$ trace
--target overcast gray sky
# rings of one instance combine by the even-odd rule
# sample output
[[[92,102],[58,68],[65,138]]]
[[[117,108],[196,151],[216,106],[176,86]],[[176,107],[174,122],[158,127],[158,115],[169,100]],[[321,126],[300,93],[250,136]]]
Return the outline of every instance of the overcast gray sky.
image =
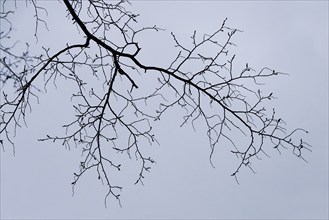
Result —
[[[210,166],[208,159],[209,153],[208,140],[204,132],[199,129],[195,132],[189,127],[179,128],[182,119],[173,112],[169,113],[155,127],[160,145],[155,147],[153,157],[157,162],[146,177],[144,186],[126,183],[121,197],[123,208],[119,207],[115,201],[110,201],[108,209],[104,207],[104,192],[95,175],[86,176],[77,186],[73,198],[70,183],[76,170],[80,155],[79,149],[65,150],[60,144],[40,143],[36,140],[48,132],[58,130],[60,126],[72,117],[65,108],[55,108],[61,101],[61,91],[52,90],[40,98],[40,105],[34,107],[28,119],[29,126],[18,131],[16,140],[16,156],[14,157],[9,146],[5,152],[1,151],[1,219],[26,218],[41,219],[95,219],[124,218],[209,219],[252,219],[256,218],[267,219],[328,219],[328,1],[132,1],[132,11],[140,14],[139,23],[147,25],[156,25],[167,30],[151,36],[144,50],[152,52],[147,62],[165,62],[171,31],[188,39],[195,29],[200,33],[209,33],[219,27],[223,20],[227,17],[229,26],[244,30],[233,40],[237,45],[235,52],[241,65],[247,62],[256,69],[266,66],[291,74],[267,81],[265,91],[273,91],[278,100],[272,102],[278,114],[286,120],[288,129],[302,127],[311,132],[304,137],[313,147],[313,152],[306,155],[307,163],[293,156],[291,150],[283,151],[281,155],[269,148],[268,152],[271,157],[255,163],[254,167],[257,174],[244,170],[239,177],[240,185],[230,175],[234,169],[230,152],[223,147],[215,156],[215,170]],[[49,13],[49,26],[58,32],[47,42],[40,37],[40,41],[56,48],[74,40],[68,36],[72,28],[64,17],[65,13],[64,6],[56,1],[42,1]],[[17,28],[16,37],[23,41],[25,37],[34,41],[30,10],[23,6],[12,22]],[[159,51],[164,54],[153,54]]]

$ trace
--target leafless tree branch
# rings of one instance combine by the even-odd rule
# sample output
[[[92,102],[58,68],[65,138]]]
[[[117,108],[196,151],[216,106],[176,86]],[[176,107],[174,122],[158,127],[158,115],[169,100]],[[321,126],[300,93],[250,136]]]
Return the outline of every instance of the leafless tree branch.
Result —
[[[302,128],[287,132],[284,120],[277,117],[274,109],[267,109],[265,104],[274,98],[272,93],[266,94],[259,89],[262,79],[285,74],[266,67],[257,72],[247,64],[239,72],[234,69],[235,56],[229,53],[231,47],[236,45],[231,41],[239,30],[228,27],[226,18],[217,30],[210,34],[199,35],[196,31],[192,34],[190,44],[186,45],[172,32],[172,38],[178,53],[167,68],[143,64],[139,56],[141,49],[137,40],[139,35],[148,31],[161,31],[157,26],[136,28],[138,15],[126,10],[126,0],[116,3],[99,0],[79,1],[63,0],[67,15],[81,32],[84,42],[68,45],[52,55],[46,47],[40,56],[30,55],[28,42],[24,54],[14,54],[12,50],[16,44],[7,45],[0,43],[1,58],[0,77],[1,86],[12,84],[15,91],[2,89],[0,125],[1,144],[10,143],[14,146],[14,139],[17,130],[25,121],[28,111],[32,108],[31,99],[38,99],[39,86],[35,80],[44,77],[44,91],[51,80],[55,85],[58,78],[70,79],[76,86],[76,91],[71,98],[75,112],[75,119],[63,126],[67,133],[63,136],[48,135],[38,140],[59,142],[66,147],[78,146],[82,147],[83,159],[80,163],[78,172],[74,173],[73,188],[86,172],[96,171],[98,177],[108,188],[105,200],[110,196],[120,201],[120,194],[122,187],[113,183],[111,173],[120,171],[122,167],[115,158],[118,153],[124,154],[139,161],[139,170],[135,184],[142,183],[145,176],[155,162],[153,158],[144,151],[144,145],[151,145],[157,142],[152,129],[152,124],[161,119],[163,114],[174,107],[184,109],[186,113],[181,126],[191,123],[194,129],[196,121],[203,121],[207,127],[206,134],[209,140],[210,151],[209,156],[210,163],[214,167],[213,158],[216,149],[224,140],[229,142],[239,162],[232,174],[237,180],[237,174],[244,166],[254,171],[251,165],[253,160],[259,158],[261,153],[267,156],[266,148],[272,146],[280,152],[282,148],[290,148],[295,155],[304,160],[303,150],[311,151],[311,146],[301,139],[294,139],[296,132],[308,132]],[[138,91],[145,86],[138,81],[138,77],[147,75],[157,76],[157,86],[147,95],[138,95]],[[4,40],[10,37],[12,29],[11,18],[16,11],[5,11],[4,6],[1,15],[1,22],[7,22],[9,29],[0,31],[0,39]],[[35,8],[35,36],[38,37],[38,23],[43,23],[47,28],[47,21],[39,15],[50,10],[39,6],[36,0],[28,1]],[[89,82],[85,81],[82,72],[88,72],[90,79],[102,81],[102,89],[93,87]],[[246,138],[246,142],[240,143],[233,137],[237,133]],[[146,107],[154,103],[159,106],[152,112]],[[131,88],[123,88],[123,81],[127,81]],[[208,47],[216,51],[213,55],[207,51]],[[192,64],[198,66],[198,70],[190,70]]]

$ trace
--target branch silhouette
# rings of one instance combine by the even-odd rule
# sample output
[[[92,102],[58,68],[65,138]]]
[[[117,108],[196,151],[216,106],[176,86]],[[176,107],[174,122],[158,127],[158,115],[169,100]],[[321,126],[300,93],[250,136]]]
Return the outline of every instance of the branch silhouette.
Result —
[[[158,26],[136,28],[138,15],[126,10],[126,1],[121,1],[115,4],[100,0],[78,1],[62,0],[67,10],[67,16],[79,30],[84,42],[68,45],[51,56],[49,48],[43,48],[43,52],[37,56],[29,55],[29,43],[23,55],[14,54],[15,43],[10,46],[0,43],[1,59],[0,79],[2,90],[0,125],[1,141],[2,147],[9,142],[15,150],[14,139],[17,129],[21,126],[28,114],[27,110],[32,108],[31,99],[38,99],[38,92],[42,91],[35,79],[44,78],[43,85],[44,91],[52,80],[55,85],[59,77],[74,82],[76,91],[71,98],[75,112],[74,120],[64,125],[66,133],[64,136],[48,135],[38,140],[58,142],[68,148],[75,146],[81,147],[83,155],[78,171],[74,173],[73,188],[85,173],[95,171],[99,179],[108,187],[104,205],[110,195],[120,203],[120,194],[122,186],[116,185],[111,177],[112,172],[120,172],[123,167],[116,157],[117,153],[124,153],[130,158],[134,157],[138,161],[139,169],[135,184],[141,183],[155,161],[151,156],[146,154],[143,146],[158,143],[152,129],[152,125],[161,119],[164,114],[174,107],[184,109],[186,113],[183,118],[182,126],[190,123],[194,129],[197,121],[202,121],[207,127],[206,133],[210,145],[209,161],[213,167],[213,156],[217,146],[226,141],[232,145],[231,153],[235,154],[239,162],[232,173],[236,180],[238,172],[244,167],[248,167],[253,171],[250,163],[262,153],[267,156],[265,149],[271,146],[279,151],[283,148],[290,148],[296,156],[303,159],[303,150],[310,150],[310,145],[303,140],[295,138],[296,132],[308,132],[300,127],[288,133],[284,120],[276,116],[274,109],[268,109],[265,104],[275,97],[271,94],[265,94],[259,88],[262,79],[286,74],[266,67],[257,72],[247,64],[239,71],[234,71],[235,57],[229,53],[230,47],[235,46],[232,39],[240,30],[228,27],[226,18],[214,33],[200,35],[195,31],[191,37],[191,44],[182,43],[175,34],[171,33],[177,54],[168,67],[147,65],[140,58],[141,48],[137,39],[143,33],[149,31],[162,31]],[[2,11],[1,20],[9,24],[8,31],[1,31],[0,39],[5,40],[11,35],[12,27],[11,17],[16,11]],[[147,94],[140,95],[138,91],[147,85],[140,82],[140,78],[156,77],[156,87]],[[38,36],[38,23],[48,24],[38,12],[48,10],[39,6],[37,1],[32,0],[35,11],[36,23],[35,35]],[[95,88],[89,80],[102,81],[102,88]],[[236,132],[246,138],[246,142],[240,143],[235,138]],[[189,70],[192,65],[197,66],[197,70]],[[6,90],[4,85],[12,85],[11,89]],[[210,47],[216,53],[207,52]],[[87,72],[89,81],[84,79]],[[155,110],[147,106],[156,106]]]

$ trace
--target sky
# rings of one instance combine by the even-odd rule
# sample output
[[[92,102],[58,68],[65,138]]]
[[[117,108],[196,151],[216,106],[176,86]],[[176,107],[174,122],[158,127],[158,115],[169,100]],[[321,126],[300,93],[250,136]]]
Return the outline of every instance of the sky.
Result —
[[[234,169],[234,158],[224,145],[216,154],[214,159],[215,169],[210,165],[208,139],[201,127],[195,131],[190,126],[180,127],[181,117],[176,111],[168,112],[155,128],[160,146],[154,145],[151,151],[156,162],[145,178],[144,185],[134,185],[130,178],[123,179],[124,189],[121,196],[122,208],[115,201],[109,200],[106,208],[104,204],[104,189],[97,179],[96,175],[91,174],[78,183],[73,196],[71,184],[81,153],[78,149],[67,150],[58,144],[40,142],[36,140],[51,131],[60,131],[60,126],[72,118],[69,102],[62,97],[67,90],[51,89],[40,97],[40,104],[35,106],[27,121],[29,126],[19,130],[15,139],[16,145],[15,157],[10,147],[1,152],[1,219],[188,219],[328,219],[328,55],[328,1],[322,1],[131,1],[131,11],[140,14],[139,23],[151,26],[155,24],[166,30],[162,32],[152,33],[143,40],[143,52],[147,63],[162,64],[168,62],[172,43],[169,32],[175,33],[187,41],[195,29],[200,33],[209,33],[219,27],[224,19],[228,18],[227,25],[244,31],[238,33],[234,41],[237,46],[234,50],[237,57],[237,65],[248,63],[256,69],[260,69],[265,66],[291,74],[267,81],[264,90],[273,92],[277,99],[271,103],[279,116],[285,119],[288,129],[302,127],[310,132],[302,138],[312,145],[312,153],[306,153],[307,163],[293,156],[290,150],[283,151],[280,156],[277,151],[267,148],[271,158],[264,158],[254,164],[256,175],[246,169],[239,175],[239,185],[230,175]],[[42,6],[47,7],[49,27],[56,32],[40,31],[40,44],[44,44],[56,50],[67,43],[76,42],[74,35],[75,31],[65,17],[64,5],[53,1],[41,1]],[[34,25],[30,7],[20,6],[13,20],[13,24],[17,27],[14,37],[23,42],[25,38],[33,42]]]

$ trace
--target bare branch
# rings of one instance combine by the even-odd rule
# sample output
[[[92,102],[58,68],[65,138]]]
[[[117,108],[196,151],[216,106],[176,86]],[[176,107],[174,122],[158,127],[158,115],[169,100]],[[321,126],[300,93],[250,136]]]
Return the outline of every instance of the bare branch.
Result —
[[[266,94],[261,90],[264,79],[287,74],[265,67],[259,71],[254,70],[249,64],[239,68],[235,63],[235,56],[229,53],[232,46],[236,46],[233,41],[234,36],[241,31],[227,26],[226,18],[215,32],[200,35],[195,30],[188,42],[179,40],[175,34],[171,33],[175,47],[179,51],[168,67],[145,65],[138,56],[141,49],[137,40],[140,35],[150,31],[163,30],[156,26],[139,28],[137,24],[138,15],[126,10],[126,0],[115,3],[101,0],[77,1],[63,0],[68,16],[74,22],[85,42],[67,45],[52,56],[49,48],[43,47],[43,52],[38,56],[29,55],[29,43],[26,44],[26,51],[22,55],[12,52],[17,43],[5,44],[0,43],[0,50],[3,54],[0,63],[0,82],[2,86],[12,84],[15,91],[3,87],[0,108],[0,130],[2,147],[9,143],[13,145],[16,131],[25,121],[28,112],[32,107],[31,99],[39,101],[38,96],[39,89],[36,81],[43,78],[43,87],[46,92],[50,81],[56,86],[59,78],[70,80],[76,86],[71,98],[75,114],[73,120],[64,125],[65,135],[48,135],[38,140],[58,142],[69,149],[73,146],[82,148],[82,157],[78,171],[74,173],[73,188],[87,172],[96,172],[100,181],[108,188],[104,205],[109,197],[116,199],[121,206],[120,195],[123,186],[118,186],[112,174],[120,172],[124,166],[118,155],[122,155],[136,159],[138,166],[134,184],[141,183],[155,161],[148,153],[145,147],[157,142],[152,129],[154,123],[160,120],[165,113],[174,107],[183,109],[185,113],[182,119],[181,126],[189,124],[195,129],[195,124],[202,122],[208,127],[205,132],[209,141],[209,163],[214,167],[214,157],[217,147],[224,143],[229,143],[232,148],[227,150],[237,156],[238,161],[232,175],[239,184],[237,174],[244,167],[248,167],[252,172],[256,173],[252,165],[253,159],[261,159],[261,153],[268,157],[267,152],[270,146],[281,152],[281,148],[290,148],[293,154],[304,160],[304,150],[311,151],[311,146],[301,139],[296,139],[297,132],[308,133],[303,129],[297,128],[291,132],[287,131],[285,122],[277,116],[274,109],[267,110],[268,102],[275,98],[272,93]],[[47,27],[47,21],[40,17],[40,13],[47,13],[48,9],[39,7],[36,0],[29,1],[34,8],[36,25],[35,35],[38,36],[38,23],[42,23]],[[12,25],[9,18],[14,15],[15,11],[4,11],[0,14],[2,20],[8,23],[8,29],[0,32],[0,39],[6,39],[11,35]],[[144,79],[155,80],[155,88],[145,88]],[[237,135],[246,139],[243,143],[236,139]],[[96,86],[89,82],[100,82],[101,86]],[[198,66],[196,70],[190,66]]]

